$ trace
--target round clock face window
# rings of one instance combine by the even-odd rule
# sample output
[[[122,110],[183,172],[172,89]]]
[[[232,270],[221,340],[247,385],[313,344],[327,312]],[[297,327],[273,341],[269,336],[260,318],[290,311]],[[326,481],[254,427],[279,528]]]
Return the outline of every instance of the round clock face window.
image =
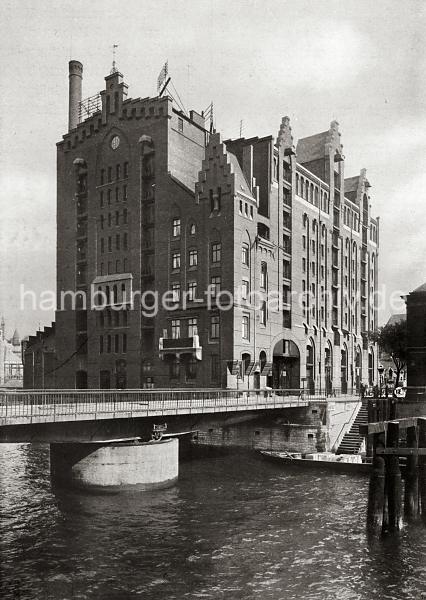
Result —
[[[115,150],[119,147],[120,142],[120,138],[118,136],[114,136],[111,141],[111,147],[114,151]]]

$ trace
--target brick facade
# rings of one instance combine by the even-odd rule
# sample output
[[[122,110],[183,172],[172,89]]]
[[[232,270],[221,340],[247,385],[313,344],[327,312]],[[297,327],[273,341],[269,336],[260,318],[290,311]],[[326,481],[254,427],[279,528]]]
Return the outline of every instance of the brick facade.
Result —
[[[408,352],[407,369],[407,386],[413,388],[424,387],[426,383],[426,283],[407,295],[406,299],[407,311],[407,348]],[[415,399],[418,395],[417,390],[412,391],[408,389],[408,399]]]
[[[170,97],[127,99],[127,85],[116,71],[105,78],[105,88],[100,94],[101,108],[69,131],[57,145],[58,194],[57,199],[57,268],[58,308],[65,290],[108,294],[108,305],[103,311],[77,304],[77,311],[68,305],[56,314],[56,382],[61,387],[191,387],[196,388],[217,387],[354,388],[374,378],[377,350],[368,346],[366,332],[378,325],[373,295],[377,287],[378,223],[371,215],[369,184],[363,169],[358,177],[344,179],[344,160],[337,122],[332,122],[328,131],[303,139],[295,147],[288,117],[283,119],[277,137],[226,140],[204,128],[204,118],[192,110],[188,116],[177,110]],[[172,311],[161,307],[154,318],[144,307],[151,291],[161,296],[171,290],[178,300]],[[230,292],[234,299],[228,310],[218,308],[213,290]],[[345,291],[350,298],[360,294],[355,309],[345,303]],[[246,302],[246,294],[256,292],[256,308]],[[267,303],[272,295],[283,294],[283,302]],[[183,307],[183,293],[194,294]],[[302,301],[301,295],[309,290],[313,297]]]

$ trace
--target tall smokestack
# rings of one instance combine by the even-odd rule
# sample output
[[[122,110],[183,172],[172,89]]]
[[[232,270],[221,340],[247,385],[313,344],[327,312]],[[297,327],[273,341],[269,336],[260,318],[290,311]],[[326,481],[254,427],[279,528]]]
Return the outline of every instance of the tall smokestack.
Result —
[[[83,65],[79,61],[73,60],[69,62],[69,121],[68,130],[70,131],[75,128],[76,128],[79,122],[79,104],[82,99],[82,85]]]

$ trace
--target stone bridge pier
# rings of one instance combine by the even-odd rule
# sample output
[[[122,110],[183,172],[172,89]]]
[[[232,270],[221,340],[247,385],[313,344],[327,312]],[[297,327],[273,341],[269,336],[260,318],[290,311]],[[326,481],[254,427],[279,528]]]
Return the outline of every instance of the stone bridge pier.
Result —
[[[94,491],[110,491],[130,489],[148,490],[163,488],[173,485],[178,477],[178,466],[179,440],[175,438],[168,438],[157,441],[141,442],[137,440],[104,444],[100,443],[50,443],[50,462],[52,482],[55,485]]]

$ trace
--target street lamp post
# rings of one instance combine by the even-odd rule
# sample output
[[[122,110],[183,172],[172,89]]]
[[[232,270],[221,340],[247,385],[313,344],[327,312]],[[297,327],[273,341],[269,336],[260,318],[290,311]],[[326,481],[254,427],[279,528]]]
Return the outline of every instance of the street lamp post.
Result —
[[[387,414],[387,402],[382,399],[383,377],[384,368],[383,365],[379,364],[378,366],[379,382],[379,401],[382,409],[381,412],[382,414],[381,417],[383,421],[386,418]]]
[[[379,378],[379,382],[380,398],[382,394],[383,381],[383,377],[384,369],[383,365],[379,364],[378,368]]]
[[[379,365],[378,370],[381,379],[381,383],[380,387],[382,396],[383,383],[385,383],[384,389],[385,393],[385,403],[386,409],[385,413],[386,418],[392,420],[396,418],[397,408],[397,400],[393,392],[390,396],[388,393],[388,386],[385,381],[384,374],[385,368],[381,365]],[[388,370],[392,373],[392,368]]]

